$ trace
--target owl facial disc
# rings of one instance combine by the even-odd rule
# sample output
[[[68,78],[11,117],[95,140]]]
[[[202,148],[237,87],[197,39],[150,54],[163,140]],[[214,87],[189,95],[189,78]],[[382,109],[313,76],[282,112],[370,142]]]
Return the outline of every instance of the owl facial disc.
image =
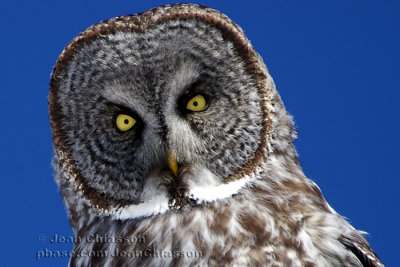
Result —
[[[49,100],[50,117],[57,160],[74,190],[93,210],[119,218],[133,218],[163,213],[169,210],[195,206],[234,196],[248,184],[268,155],[271,124],[270,115],[273,83],[262,61],[248,42],[242,31],[225,16],[212,9],[189,5],[178,5],[149,11],[138,15],[118,17],[97,24],[84,31],[65,48],[53,70]]]

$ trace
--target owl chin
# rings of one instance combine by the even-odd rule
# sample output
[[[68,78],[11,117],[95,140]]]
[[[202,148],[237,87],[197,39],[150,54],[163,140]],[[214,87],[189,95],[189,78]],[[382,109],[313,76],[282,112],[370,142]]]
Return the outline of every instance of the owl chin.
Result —
[[[110,215],[115,219],[121,220],[142,218],[177,211],[202,205],[219,200],[230,198],[239,193],[242,188],[249,184],[251,178],[246,176],[242,178],[226,183],[220,178],[214,174],[206,167],[193,165],[180,166],[176,175],[170,170],[157,170],[147,177],[140,199],[139,204],[133,204],[112,208],[106,211],[98,210],[98,212]]]

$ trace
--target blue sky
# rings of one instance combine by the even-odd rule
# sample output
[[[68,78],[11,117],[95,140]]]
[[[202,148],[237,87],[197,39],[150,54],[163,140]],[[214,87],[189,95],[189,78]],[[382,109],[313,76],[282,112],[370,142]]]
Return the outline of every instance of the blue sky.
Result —
[[[400,164],[399,125],[400,29],[400,1],[311,1],[249,1],[193,1],[200,4],[208,5],[222,11],[242,27],[256,49],[264,59],[276,83],[285,105],[296,121],[299,137],[296,143],[302,165],[307,176],[317,182],[330,204],[357,228],[369,232],[367,239],[387,266],[395,266],[397,262],[400,215],[399,207],[400,181],[398,171]],[[72,236],[64,208],[55,183],[51,166],[52,146],[47,107],[48,86],[51,70],[62,49],[81,31],[98,21],[119,15],[137,13],[168,2],[162,1],[99,1],[8,1],[2,4],[0,15],[1,28],[0,71],[1,82],[0,101],[3,110],[0,114],[2,125],[0,136],[2,150],[0,172],[3,184],[0,188],[2,213],[0,221],[2,266],[67,266],[67,257],[37,259],[37,255],[43,251],[70,251],[73,244],[55,244],[48,241],[54,234]]]

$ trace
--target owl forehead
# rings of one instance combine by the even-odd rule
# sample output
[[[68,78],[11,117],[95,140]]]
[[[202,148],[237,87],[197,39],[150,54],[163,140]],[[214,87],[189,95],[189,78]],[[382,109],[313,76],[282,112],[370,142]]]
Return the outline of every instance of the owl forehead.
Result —
[[[144,32],[127,31],[122,31],[112,32],[105,35],[100,34],[93,39],[85,43],[76,53],[75,57],[82,59],[86,59],[86,64],[94,63],[101,67],[107,68],[112,67],[103,63],[113,62],[121,64],[125,64],[125,67],[136,66],[141,63],[146,65],[149,70],[153,65],[158,67],[168,59],[168,65],[174,66],[171,60],[176,59],[190,58],[207,62],[206,58],[222,58],[233,54],[226,55],[229,42],[225,42],[221,34],[218,30],[210,28],[207,29],[202,21],[190,20],[192,21],[174,20],[158,25],[153,26]]]
[[[75,60],[81,67],[101,71],[108,71],[111,76],[114,72],[117,76],[122,72],[140,73],[144,76],[149,75],[158,75],[168,73],[168,70],[180,68],[182,64],[189,63],[194,67],[207,67],[214,66],[217,61],[227,61],[226,66],[235,56],[231,48],[232,46],[230,42],[224,42],[220,33],[216,30],[207,30],[201,28],[203,22],[195,21],[183,21],[177,20],[153,27],[144,33],[128,31],[118,32],[103,36],[99,35],[96,39],[88,43],[77,52],[75,56]]]

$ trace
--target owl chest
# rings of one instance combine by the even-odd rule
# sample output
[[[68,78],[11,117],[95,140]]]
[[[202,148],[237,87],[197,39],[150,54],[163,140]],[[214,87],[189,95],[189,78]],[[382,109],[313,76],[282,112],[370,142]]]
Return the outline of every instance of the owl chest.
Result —
[[[245,209],[218,207],[209,209],[188,212],[168,213],[164,215],[137,221],[123,221],[103,221],[91,229],[86,235],[81,232],[83,242],[75,246],[77,254],[82,253],[91,255],[85,263],[100,263],[104,265],[111,264],[110,266],[139,265],[145,264],[150,266],[169,265],[210,265],[231,264],[240,266],[253,265],[263,265],[274,262],[275,265],[280,262],[282,266],[296,266],[305,265],[305,261],[301,259],[307,252],[300,249],[300,242],[294,233],[300,228],[269,215],[270,211],[257,207]],[[73,260],[83,261],[85,259],[77,257]]]

